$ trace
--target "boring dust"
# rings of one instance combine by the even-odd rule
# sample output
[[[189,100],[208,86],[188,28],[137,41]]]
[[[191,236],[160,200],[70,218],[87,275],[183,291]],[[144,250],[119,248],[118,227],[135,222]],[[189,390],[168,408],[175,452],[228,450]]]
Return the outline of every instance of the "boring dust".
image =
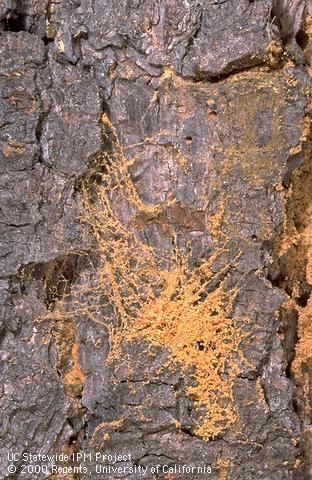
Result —
[[[310,116],[307,116],[303,124],[302,137],[304,160],[301,166],[294,171],[290,186],[285,196],[285,212],[284,223],[280,232],[275,239],[274,251],[279,263],[280,275],[279,287],[284,289],[289,297],[284,306],[285,310],[291,312],[297,311],[297,341],[294,348],[294,355],[290,371],[295,384],[295,399],[299,416],[301,420],[304,433],[308,430],[312,433],[309,426],[312,409],[312,353],[312,230],[312,152],[311,123]],[[312,108],[311,100],[308,106],[311,113]]]
[[[158,251],[142,241],[137,233],[137,218],[154,219],[177,202],[171,196],[165,204],[150,207],[142,203],[137,194],[128,171],[133,161],[126,158],[109,118],[105,115],[104,119],[114,137],[114,152],[105,158],[106,171],[102,175],[95,192],[91,196],[87,180],[83,191],[85,212],[84,221],[90,225],[97,240],[102,261],[98,271],[98,281],[119,322],[110,328],[111,350],[109,360],[118,362],[125,343],[147,340],[150,345],[166,348],[170,352],[171,362],[168,368],[180,365],[184,371],[189,373],[194,381],[186,389],[186,393],[193,399],[195,406],[204,407],[205,413],[201,415],[196,434],[207,440],[235,423],[237,416],[232,393],[233,383],[239,371],[236,360],[241,356],[239,346],[242,335],[239,329],[234,327],[230,309],[236,293],[225,289],[222,283],[213,291],[207,291],[207,284],[213,274],[210,268],[215,258],[206,259],[194,270],[189,269],[187,255],[183,255],[176,244],[173,231],[171,251]],[[133,222],[126,226],[123,215],[127,215]]]

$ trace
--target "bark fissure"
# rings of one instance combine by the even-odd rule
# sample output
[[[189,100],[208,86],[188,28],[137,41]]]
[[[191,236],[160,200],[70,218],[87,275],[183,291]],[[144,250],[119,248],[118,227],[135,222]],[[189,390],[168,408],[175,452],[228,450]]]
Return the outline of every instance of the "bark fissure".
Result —
[[[285,219],[282,229],[274,240],[273,262],[271,267],[270,278],[273,285],[285,291],[287,298],[280,312],[280,332],[283,338],[283,343],[285,351],[286,374],[294,384],[294,405],[301,421],[302,435],[301,447],[304,455],[305,473],[308,477],[311,473],[312,458],[310,449],[312,434],[311,428],[312,414],[311,402],[312,394],[311,386],[312,362],[311,354],[312,344],[311,330],[312,320],[311,302],[312,282],[312,233],[311,229],[312,221],[312,197],[311,192],[312,172],[311,118],[309,114],[305,119],[303,130],[302,156],[303,160],[301,165],[295,169],[292,175],[288,189],[285,194]]]

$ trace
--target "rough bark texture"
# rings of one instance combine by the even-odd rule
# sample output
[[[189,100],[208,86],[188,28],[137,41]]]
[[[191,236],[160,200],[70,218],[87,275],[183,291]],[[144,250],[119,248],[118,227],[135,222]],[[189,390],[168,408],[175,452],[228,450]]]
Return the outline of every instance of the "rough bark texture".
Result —
[[[8,453],[87,452],[130,454],[132,466],[164,464],[212,465],[211,480],[307,480],[312,473],[311,393],[312,363],[311,315],[312,265],[312,172],[308,97],[312,43],[312,8],[308,1],[254,0],[63,0],[2,0],[0,7],[0,71],[1,93],[0,127],[1,207],[1,364],[1,478],[47,478],[42,474],[7,473]],[[207,474],[146,474],[145,479],[204,479]],[[92,462],[84,462],[89,473],[67,474],[72,479],[98,478]],[[141,478],[138,472],[125,476],[129,480]],[[101,474],[102,479],[120,478],[112,474]]]

